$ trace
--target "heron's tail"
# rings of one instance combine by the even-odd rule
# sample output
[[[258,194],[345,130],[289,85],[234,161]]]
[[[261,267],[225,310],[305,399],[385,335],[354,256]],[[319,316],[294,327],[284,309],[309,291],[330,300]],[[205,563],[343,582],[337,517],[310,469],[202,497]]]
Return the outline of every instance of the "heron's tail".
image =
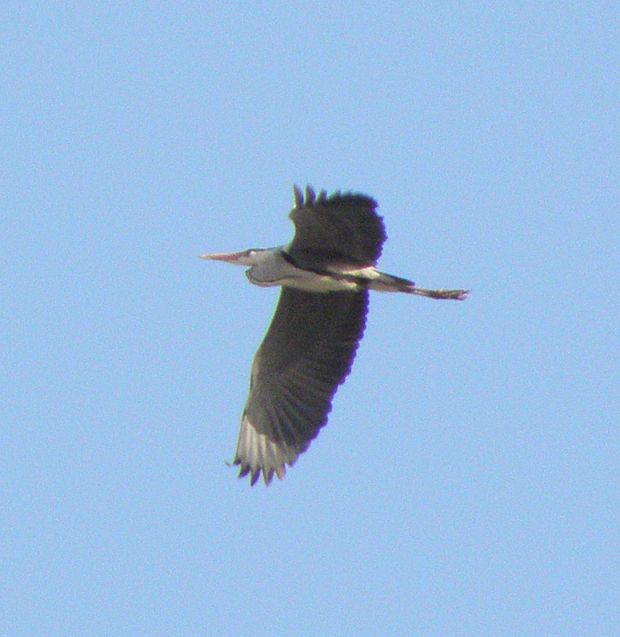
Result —
[[[413,281],[382,272],[376,271],[376,278],[372,279],[369,285],[370,289],[378,291],[391,292],[397,292],[412,293],[415,288],[415,284]]]
[[[436,299],[459,300],[463,300],[467,298],[470,290],[457,289],[453,290],[439,289],[428,289],[417,287],[414,282],[409,280],[382,272],[378,272],[379,276],[371,281],[370,288],[378,291],[393,292],[400,292],[418,295]]]

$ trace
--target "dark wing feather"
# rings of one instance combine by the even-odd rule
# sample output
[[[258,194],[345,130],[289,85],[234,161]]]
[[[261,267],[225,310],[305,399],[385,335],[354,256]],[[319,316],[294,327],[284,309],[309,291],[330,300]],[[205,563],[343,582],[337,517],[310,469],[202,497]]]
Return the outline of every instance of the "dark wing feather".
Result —
[[[336,192],[328,197],[322,190],[317,197],[312,189],[308,186],[304,195],[296,185],[294,189],[295,206],[289,215],[295,225],[295,236],[287,251],[298,266],[310,269],[322,269],[330,263],[358,266],[374,265],[379,258],[386,236],[382,218],[376,213],[377,203],[370,197],[360,194]]]
[[[280,479],[284,476],[286,464],[292,465],[326,423],[333,396],[350,371],[359,341],[363,335],[368,304],[368,292],[336,292],[321,294],[310,293],[290,288],[283,288],[273,320],[253,362],[250,392],[244,411],[234,464],[241,465],[240,476],[250,473],[253,485],[262,471],[265,482],[269,484],[275,472]]]

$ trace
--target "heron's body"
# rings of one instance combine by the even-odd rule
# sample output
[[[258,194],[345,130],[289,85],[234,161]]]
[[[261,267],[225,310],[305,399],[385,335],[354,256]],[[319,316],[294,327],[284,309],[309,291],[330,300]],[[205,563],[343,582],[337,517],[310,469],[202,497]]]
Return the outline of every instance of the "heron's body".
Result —
[[[328,195],[323,191],[317,196],[308,186],[305,196],[295,187],[295,206],[290,215],[296,226],[295,238],[289,245],[271,249],[252,249],[241,252],[204,255],[204,257],[251,267],[245,272],[252,283],[261,287],[282,286],[280,300],[269,329],[255,357],[251,372],[250,391],[243,415],[234,463],[241,466],[240,476],[250,474],[253,485],[262,471],[265,482],[270,483],[274,473],[280,478],[284,477],[286,465],[292,465],[326,422],[334,393],[349,373],[358,344],[363,334],[368,304],[368,291],[401,292],[441,299],[464,299],[467,293],[463,290],[428,290],[416,287],[412,281],[381,272],[375,266],[386,237],[382,220],[376,213],[376,202],[367,196],[349,193]]]
[[[380,272],[373,266],[360,267],[354,264],[326,264],[324,270],[309,270],[298,266],[288,252],[290,245],[277,248],[253,251],[251,257],[245,259],[247,263],[253,262],[252,268],[247,269],[246,274],[250,282],[261,287],[283,286],[314,293],[341,292],[356,292],[372,289],[378,291],[407,291],[415,286],[413,282]]]

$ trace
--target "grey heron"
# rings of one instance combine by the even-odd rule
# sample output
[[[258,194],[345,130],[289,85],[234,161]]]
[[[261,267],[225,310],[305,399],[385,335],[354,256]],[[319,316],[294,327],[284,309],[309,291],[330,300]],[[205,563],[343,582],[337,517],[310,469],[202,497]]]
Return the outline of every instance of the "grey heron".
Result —
[[[249,249],[242,252],[206,254],[200,257],[249,267],[246,274],[250,282],[258,286],[281,286],[282,290],[273,319],[252,363],[249,395],[243,411],[234,464],[240,466],[239,478],[250,474],[251,485],[255,484],[262,473],[265,484],[270,484],[274,474],[280,479],[284,477],[287,465],[292,466],[326,423],[334,393],[348,375],[365,328],[369,290],[413,294],[438,299],[462,300],[468,295],[468,290],[433,290],[417,287],[412,281],[381,272],[375,267],[386,238],[382,217],[377,215],[377,202],[364,194],[336,192],[329,196],[322,190],[317,196],[309,185],[304,192],[294,186],[294,207],[290,213],[295,229],[294,239],[287,245],[269,249]]]

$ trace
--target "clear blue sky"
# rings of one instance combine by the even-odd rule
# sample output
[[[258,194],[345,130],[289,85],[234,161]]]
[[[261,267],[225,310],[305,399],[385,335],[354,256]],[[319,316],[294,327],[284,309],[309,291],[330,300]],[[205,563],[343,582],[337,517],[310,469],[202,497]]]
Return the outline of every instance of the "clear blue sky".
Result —
[[[620,626],[620,335],[620,10],[614,2],[424,3],[8,3],[0,11],[1,220],[0,636],[52,636],[337,635],[454,636],[537,635],[616,636]],[[253,354],[268,324],[279,291],[250,287],[241,269],[197,260],[199,253],[284,244],[290,237],[291,184],[362,191],[377,198],[389,233],[380,266],[426,286],[472,287],[472,300],[458,304],[394,295],[373,296],[369,324],[351,376],[337,395],[329,424],[282,483],[252,488],[224,463],[232,458]]]

